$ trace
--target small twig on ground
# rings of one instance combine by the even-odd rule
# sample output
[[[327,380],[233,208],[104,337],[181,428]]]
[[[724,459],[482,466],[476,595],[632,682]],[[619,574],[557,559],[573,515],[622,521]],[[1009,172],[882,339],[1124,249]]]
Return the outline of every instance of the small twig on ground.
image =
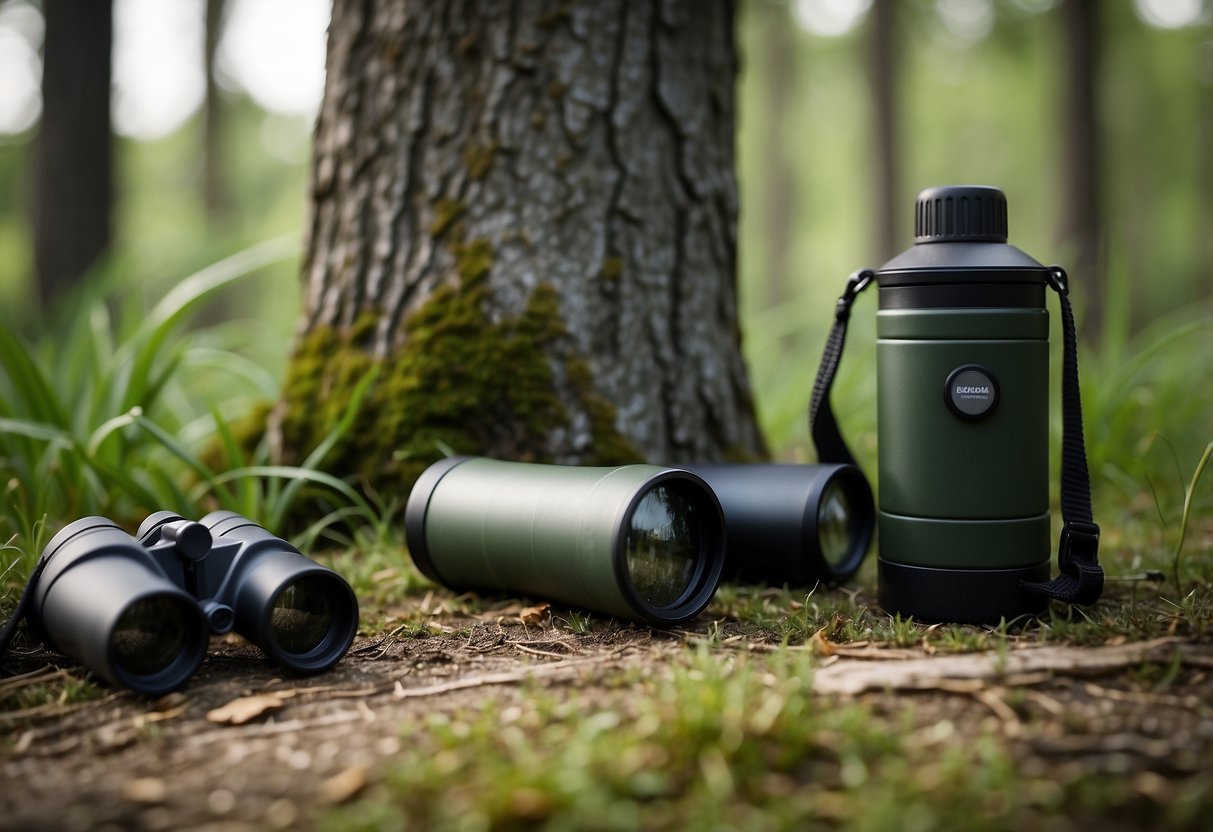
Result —
[[[406,688],[398,682],[393,695],[398,699],[426,697],[467,689],[486,686],[519,683],[531,678],[550,679],[564,675],[570,675],[585,667],[602,664],[617,657],[630,648],[626,646],[607,654],[581,659],[566,659],[558,663],[533,665],[520,670],[485,674],[457,679],[447,682],[411,688]]]

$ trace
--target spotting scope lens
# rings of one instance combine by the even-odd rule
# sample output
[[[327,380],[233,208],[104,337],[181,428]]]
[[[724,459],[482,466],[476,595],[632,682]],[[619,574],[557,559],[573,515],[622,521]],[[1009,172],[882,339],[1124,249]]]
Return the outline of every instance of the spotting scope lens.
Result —
[[[673,483],[656,485],[645,494],[632,512],[625,544],[625,561],[632,588],[644,602],[655,608],[668,608],[682,598],[692,586],[702,550],[702,535],[700,510],[690,496],[682,493]]]
[[[853,557],[857,544],[861,540],[863,528],[843,484],[836,478],[828,483],[823,491],[817,511],[817,535],[823,559],[833,570],[841,569]]]
[[[409,497],[405,515],[407,546],[416,565],[428,577],[451,588],[525,593],[620,617],[661,626],[678,625],[700,614],[716,590],[724,564],[724,524],[718,501],[701,478],[684,470],[635,464],[613,468],[530,464],[456,456],[434,464],[422,474]]]

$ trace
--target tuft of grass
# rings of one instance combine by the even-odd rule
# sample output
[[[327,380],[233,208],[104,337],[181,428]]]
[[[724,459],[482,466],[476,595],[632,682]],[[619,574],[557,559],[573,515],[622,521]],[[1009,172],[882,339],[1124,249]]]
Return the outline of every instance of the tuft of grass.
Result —
[[[6,609],[50,536],[64,523],[87,515],[102,515],[131,527],[152,511],[168,509],[194,519],[216,508],[232,509],[278,533],[302,515],[313,519],[295,538],[304,547],[321,540],[362,547],[369,540],[399,539],[391,520],[401,506],[366,497],[350,482],[322,471],[327,456],[350,428],[377,375],[372,369],[356,382],[336,425],[298,466],[271,465],[266,441],[251,446],[238,439],[234,421],[277,397],[277,382],[233,349],[216,346],[230,336],[223,325],[187,331],[188,321],[214,294],[296,254],[296,242],[280,239],[254,246],[183,279],[148,311],[131,299],[110,295],[105,274],[83,286],[56,323],[32,340],[0,320],[0,540],[10,540],[0,553],[0,600]],[[353,529],[342,539],[336,528]]]
[[[1210,442],[1205,448],[1203,453],[1197,464],[1191,479],[1186,488],[1184,498],[1179,530],[1172,563],[1174,578],[1177,589],[1182,590],[1181,571],[1183,548],[1191,519],[1195,492],[1206,467],[1213,455],[1213,442]]]

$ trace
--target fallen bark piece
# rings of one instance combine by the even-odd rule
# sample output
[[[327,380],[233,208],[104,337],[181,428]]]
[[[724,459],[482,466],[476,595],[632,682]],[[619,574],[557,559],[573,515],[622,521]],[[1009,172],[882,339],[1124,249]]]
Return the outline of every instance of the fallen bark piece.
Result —
[[[957,680],[1000,680],[1040,673],[1079,676],[1099,675],[1138,665],[1145,660],[1168,661],[1180,650],[1180,661],[1201,667],[1209,658],[1208,654],[1182,649],[1181,639],[1163,638],[1150,641],[1100,647],[1049,646],[1008,651],[1004,653],[991,652],[881,661],[842,658],[814,674],[813,685],[815,692],[852,695],[877,690],[940,689]]]
[[[352,766],[323,781],[319,788],[319,795],[322,802],[334,804],[344,803],[354,797],[364,789],[369,781],[369,770],[362,766]]]
[[[144,804],[156,804],[163,803],[167,797],[168,791],[164,781],[154,777],[143,777],[126,781],[122,787],[122,794],[125,799],[132,802]]]

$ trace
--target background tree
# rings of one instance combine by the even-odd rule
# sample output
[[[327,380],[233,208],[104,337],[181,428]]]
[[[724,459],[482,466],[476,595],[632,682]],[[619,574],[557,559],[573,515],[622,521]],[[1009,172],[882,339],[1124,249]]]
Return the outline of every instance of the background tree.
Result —
[[[867,59],[873,106],[872,139],[874,143],[875,183],[875,214],[873,218],[878,235],[875,252],[880,263],[891,259],[900,249],[899,242],[903,237],[905,209],[898,188],[898,136],[896,67],[898,59],[897,4],[892,0],[874,0],[871,11],[870,29],[867,45]]]
[[[42,118],[35,151],[34,198],[34,257],[38,295],[44,307],[54,302],[83,275],[110,243],[113,188],[110,118],[111,57],[113,24],[111,0],[45,0],[42,7],[46,23],[42,77]]]
[[[1064,0],[1061,9],[1061,20],[1065,38],[1063,118],[1064,129],[1063,172],[1062,241],[1072,246],[1073,256],[1071,272],[1082,285],[1083,305],[1083,333],[1088,338],[1097,337],[1101,329],[1103,308],[1107,292],[1104,265],[1099,254],[1099,235],[1104,223],[1099,183],[1102,142],[1097,120],[1097,96],[1101,41],[1099,3],[1095,0]]]
[[[767,259],[767,302],[773,306],[788,300],[790,277],[790,259],[794,217],[795,172],[789,161],[789,150],[796,146],[794,132],[789,128],[787,115],[796,77],[793,66],[796,52],[795,32],[790,23],[788,8],[782,3],[754,3],[749,10],[761,20],[761,48],[753,58],[763,79],[764,103],[762,124],[762,186],[765,196],[762,207],[764,231],[762,241]]]
[[[400,0],[338,0],[332,10],[325,95],[316,132],[304,306],[299,335],[270,435],[284,457],[297,459],[331,429],[363,371],[378,364],[381,374],[343,453],[373,482],[401,474],[401,466],[437,457],[441,446],[514,458],[603,463],[643,459],[667,462],[763,454],[739,347],[735,281],[737,200],[733,145],[736,60],[731,3],[472,2],[433,4]]]
[[[218,225],[225,219],[229,209],[229,198],[224,180],[223,109],[216,75],[216,55],[221,34],[226,0],[206,0],[204,35],[204,60],[205,88],[203,106],[203,154],[202,195],[208,218],[212,225]]]

